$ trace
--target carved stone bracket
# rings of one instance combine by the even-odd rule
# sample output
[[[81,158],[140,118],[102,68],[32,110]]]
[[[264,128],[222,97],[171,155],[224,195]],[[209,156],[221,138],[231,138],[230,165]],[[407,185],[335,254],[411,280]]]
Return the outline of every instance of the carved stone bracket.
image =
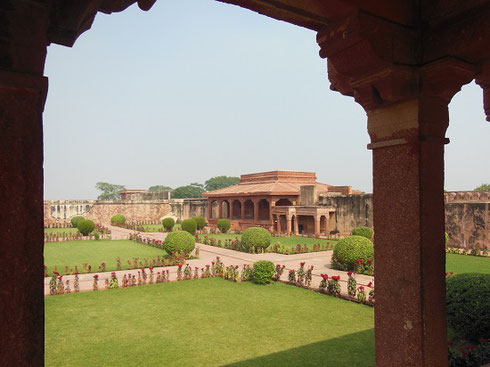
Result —
[[[483,99],[484,109],[486,116],[487,121],[490,121],[490,60],[488,60],[480,65],[480,70],[476,78],[476,83],[482,87],[483,91]]]

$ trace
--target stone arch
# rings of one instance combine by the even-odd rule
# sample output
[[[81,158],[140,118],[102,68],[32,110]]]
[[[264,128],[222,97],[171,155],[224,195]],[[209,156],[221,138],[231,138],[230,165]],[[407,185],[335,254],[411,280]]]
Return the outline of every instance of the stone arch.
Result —
[[[244,219],[250,219],[250,220],[254,218],[254,204],[252,200],[248,199],[249,200],[246,200],[244,204],[244,208],[245,212]]]
[[[269,201],[265,199],[261,199],[258,203],[259,213],[259,217],[258,219],[263,221],[265,220],[269,220],[270,218],[270,206]]]
[[[221,205],[222,205],[222,218],[226,218],[231,219],[230,214],[231,214],[231,210],[230,204],[228,200],[224,200]]]
[[[276,206],[291,206],[293,205],[291,201],[288,199],[286,198],[282,198],[276,202],[275,205]]]
[[[219,214],[219,205],[218,201],[214,200],[213,200],[211,204],[211,209],[210,218],[218,218]]]
[[[231,219],[241,219],[241,207],[242,205],[240,201],[238,200],[234,200],[232,203],[232,214]]]

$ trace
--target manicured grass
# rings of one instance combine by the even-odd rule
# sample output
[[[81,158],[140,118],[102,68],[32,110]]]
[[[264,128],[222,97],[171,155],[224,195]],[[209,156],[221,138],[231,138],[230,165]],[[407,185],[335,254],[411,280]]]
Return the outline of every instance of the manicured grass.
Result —
[[[282,245],[287,248],[292,248],[297,246],[298,243],[302,245],[307,244],[311,250],[314,244],[328,244],[326,243],[334,244],[338,241],[334,240],[329,240],[296,236],[292,236],[290,237],[272,237],[271,241],[271,245],[278,243]],[[236,238],[241,239],[241,234],[228,233],[224,234],[222,232],[218,234],[206,234],[200,235],[200,237],[207,236],[210,238],[215,238],[223,242],[228,239],[235,240]]]
[[[372,308],[281,283],[264,286],[248,283],[234,283],[220,279],[213,278],[104,291],[46,297],[46,366],[235,366],[374,366],[374,321]]]
[[[86,241],[49,242],[45,244],[44,252],[45,258],[45,264],[48,268],[48,273],[50,276],[56,265],[60,274],[65,274],[65,265],[69,265],[69,271],[77,265],[79,273],[83,271],[83,263],[91,264],[93,272],[97,272],[102,262],[106,262],[106,271],[116,270],[117,266],[116,257],[121,257],[122,269],[128,269],[127,260],[131,260],[135,257],[144,262],[145,257],[149,260],[166,255],[165,251],[157,248],[127,240],[89,240]]]
[[[142,226],[144,227],[146,232],[157,232],[162,231],[163,227],[161,224],[151,224],[150,225],[146,225]]]
[[[448,272],[452,271],[456,274],[463,273],[469,273],[469,272],[490,274],[490,258],[486,257],[481,257],[465,255],[451,254],[446,254],[446,271]]]
[[[60,234],[60,235],[64,233],[67,234],[74,235],[78,233],[78,229],[77,228],[69,227],[67,228],[45,228],[43,232],[51,234],[55,233]]]

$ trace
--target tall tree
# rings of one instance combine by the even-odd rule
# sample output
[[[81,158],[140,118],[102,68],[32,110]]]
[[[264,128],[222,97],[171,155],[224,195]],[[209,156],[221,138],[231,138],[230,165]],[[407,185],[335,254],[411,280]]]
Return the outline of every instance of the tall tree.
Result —
[[[478,187],[473,190],[475,191],[490,191],[490,184],[486,183],[482,184]]]
[[[208,191],[212,191],[238,184],[240,182],[240,178],[238,177],[221,176],[217,176],[209,179],[205,182],[205,190]]]
[[[198,198],[202,197],[202,193],[205,191],[204,186],[204,185],[197,183],[192,183],[190,184],[185,186],[177,187],[172,193],[172,198]]]
[[[157,185],[149,187],[148,191],[151,192],[157,192],[168,191],[172,191],[173,189],[171,187],[162,185]]]
[[[120,192],[125,189],[125,186],[121,185],[112,184],[105,182],[97,182],[95,188],[96,186],[96,189],[101,191],[101,193],[98,197],[97,199],[100,200],[120,200]]]

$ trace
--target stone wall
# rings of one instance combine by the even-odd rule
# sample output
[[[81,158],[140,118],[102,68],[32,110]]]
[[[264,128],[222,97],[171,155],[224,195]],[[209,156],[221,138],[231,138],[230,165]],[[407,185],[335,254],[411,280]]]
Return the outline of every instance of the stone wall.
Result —
[[[92,200],[70,201],[44,201],[44,220],[45,226],[52,226],[55,224],[62,224],[70,221],[71,218],[79,215],[92,220],[96,223],[105,224],[109,224],[112,216],[116,214],[123,214],[129,222],[138,221],[144,221],[155,222],[169,216],[182,220],[197,215],[207,215],[207,199],[177,199],[173,200],[149,201],[96,201]]]
[[[362,226],[373,227],[372,194],[340,196],[326,195],[321,194],[319,197],[319,205],[334,207],[336,210],[334,218],[335,218],[335,222],[328,223],[331,230],[336,229],[342,235],[349,235],[355,227]]]
[[[449,246],[453,247],[472,248],[478,247],[490,249],[490,202],[485,203],[481,202],[460,203],[450,202],[445,205],[446,232],[449,234]]]

